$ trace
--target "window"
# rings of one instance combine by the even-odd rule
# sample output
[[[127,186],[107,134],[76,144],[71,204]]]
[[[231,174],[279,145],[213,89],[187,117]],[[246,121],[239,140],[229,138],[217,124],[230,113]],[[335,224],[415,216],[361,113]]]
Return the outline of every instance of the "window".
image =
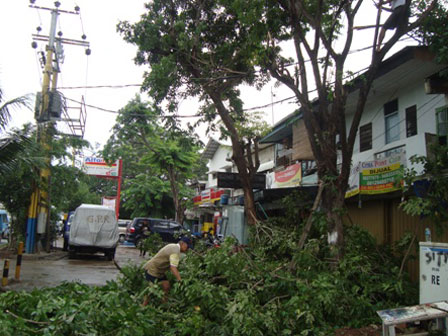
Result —
[[[169,227],[169,223],[168,221],[158,220],[154,220],[152,221],[153,227],[153,229],[168,229]]]
[[[384,105],[385,125],[385,140],[386,144],[399,140],[400,136],[399,127],[398,102],[398,100],[396,99],[389,102]]]
[[[417,134],[417,120],[416,113],[417,115],[416,105],[413,105],[413,106],[406,108],[406,135],[407,137],[411,137]]]
[[[372,149],[372,123],[368,123],[360,127],[359,137],[360,143],[360,152],[361,152]]]
[[[444,106],[436,109],[436,125],[437,135],[439,139],[439,144],[444,145],[448,144],[447,143],[448,125],[448,106]]]

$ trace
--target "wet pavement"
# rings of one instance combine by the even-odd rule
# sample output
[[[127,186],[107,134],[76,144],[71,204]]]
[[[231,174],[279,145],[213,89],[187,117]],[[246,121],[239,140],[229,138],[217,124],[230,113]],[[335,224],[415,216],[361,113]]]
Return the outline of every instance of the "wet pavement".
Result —
[[[58,285],[65,281],[78,281],[85,284],[92,285],[104,285],[107,281],[115,279],[119,276],[120,272],[113,261],[108,261],[103,254],[87,255],[80,255],[73,259],[68,259],[68,253],[57,248],[49,253],[44,252],[33,254],[23,254],[20,276],[20,280],[14,280],[15,274],[16,261],[15,256],[10,256],[10,265],[8,285],[3,287],[3,290],[31,290],[34,288],[49,287],[53,287]],[[141,265],[146,260],[139,256],[139,252],[134,245],[124,243],[118,246],[116,251],[115,262],[121,267],[127,264]],[[1,266],[3,268],[3,258],[0,258]]]

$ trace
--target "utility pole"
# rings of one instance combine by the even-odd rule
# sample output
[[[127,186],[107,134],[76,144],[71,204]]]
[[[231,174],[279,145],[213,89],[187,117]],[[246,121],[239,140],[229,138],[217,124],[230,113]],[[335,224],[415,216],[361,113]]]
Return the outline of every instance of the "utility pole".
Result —
[[[40,181],[35,187],[31,197],[31,202],[28,213],[28,218],[26,232],[26,253],[34,253],[36,250],[36,234],[47,239],[45,247],[49,252],[50,244],[50,194],[49,194],[51,171],[51,157],[50,152],[52,139],[55,129],[55,122],[61,120],[62,106],[62,97],[56,90],[57,86],[58,74],[60,71],[60,59],[63,54],[62,43],[67,43],[89,47],[88,42],[83,41],[63,39],[62,32],[58,32],[58,37],[56,37],[56,30],[58,19],[60,13],[73,14],[79,15],[79,7],[75,7],[75,11],[68,11],[59,9],[60,5],[59,1],[54,2],[55,8],[40,7],[35,5],[36,0],[30,0],[30,7],[43,10],[47,10],[51,12],[51,23],[49,36],[33,35],[33,40],[32,47],[37,48],[37,41],[47,41],[46,50],[45,63],[43,73],[42,91],[36,95],[36,103],[35,116],[37,127],[37,142],[41,145],[45,152],[45,167],[41,169],[39,173]],[[90,55],[90,49],[86,49],[86,54]]]

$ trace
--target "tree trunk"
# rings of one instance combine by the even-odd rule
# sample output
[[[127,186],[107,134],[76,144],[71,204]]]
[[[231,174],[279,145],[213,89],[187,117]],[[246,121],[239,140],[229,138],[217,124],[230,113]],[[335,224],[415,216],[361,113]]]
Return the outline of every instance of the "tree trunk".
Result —
[[[252,183],[252,177],[256,172],[259,165],[259,161],[254,165],[249,163],[251,159],[246,159],[246,156],[250,156],[251,152],[245,152],[244,144],[237,131],[234,120],[231,117],[229,112],[224,105],[220,94],[215,92],[209,91],[209,95],[214,103],[220,117],[230,134],[232,144],[233,156],[233,160],[238,170],[239,177],[241,182],[244,195],[244,206],[247,223],[250,225],[255,225],[257,220],[255,206]],[[258,158],[258,153],[256,155]]]
[[[328,240],[329,245],[331,246],[334,253],[335,258],[339,260],[344,255],[344,236],[342,216],[342,212],[344,208],[345,190],[335,183],[329,183],[324,189],[322,195],[322,202],[321,204],[322,210],[326,215],[327,222]]]

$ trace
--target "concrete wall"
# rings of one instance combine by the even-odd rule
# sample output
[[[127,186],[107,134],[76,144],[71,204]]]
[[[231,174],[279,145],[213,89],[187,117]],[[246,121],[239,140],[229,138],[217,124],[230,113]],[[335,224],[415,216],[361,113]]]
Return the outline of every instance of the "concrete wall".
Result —
[[[231,161],[226,161],[227,157],[231,157],[232,149],[228,146],[221,145],[216,151],[212,159],[209,160],[208,167],[210,172],[225,171],[224,167],[233,165]],[[208,174],[208,180],[206,188],[216,188],[217,184],[217,179],[213,178],[213,174]]]

